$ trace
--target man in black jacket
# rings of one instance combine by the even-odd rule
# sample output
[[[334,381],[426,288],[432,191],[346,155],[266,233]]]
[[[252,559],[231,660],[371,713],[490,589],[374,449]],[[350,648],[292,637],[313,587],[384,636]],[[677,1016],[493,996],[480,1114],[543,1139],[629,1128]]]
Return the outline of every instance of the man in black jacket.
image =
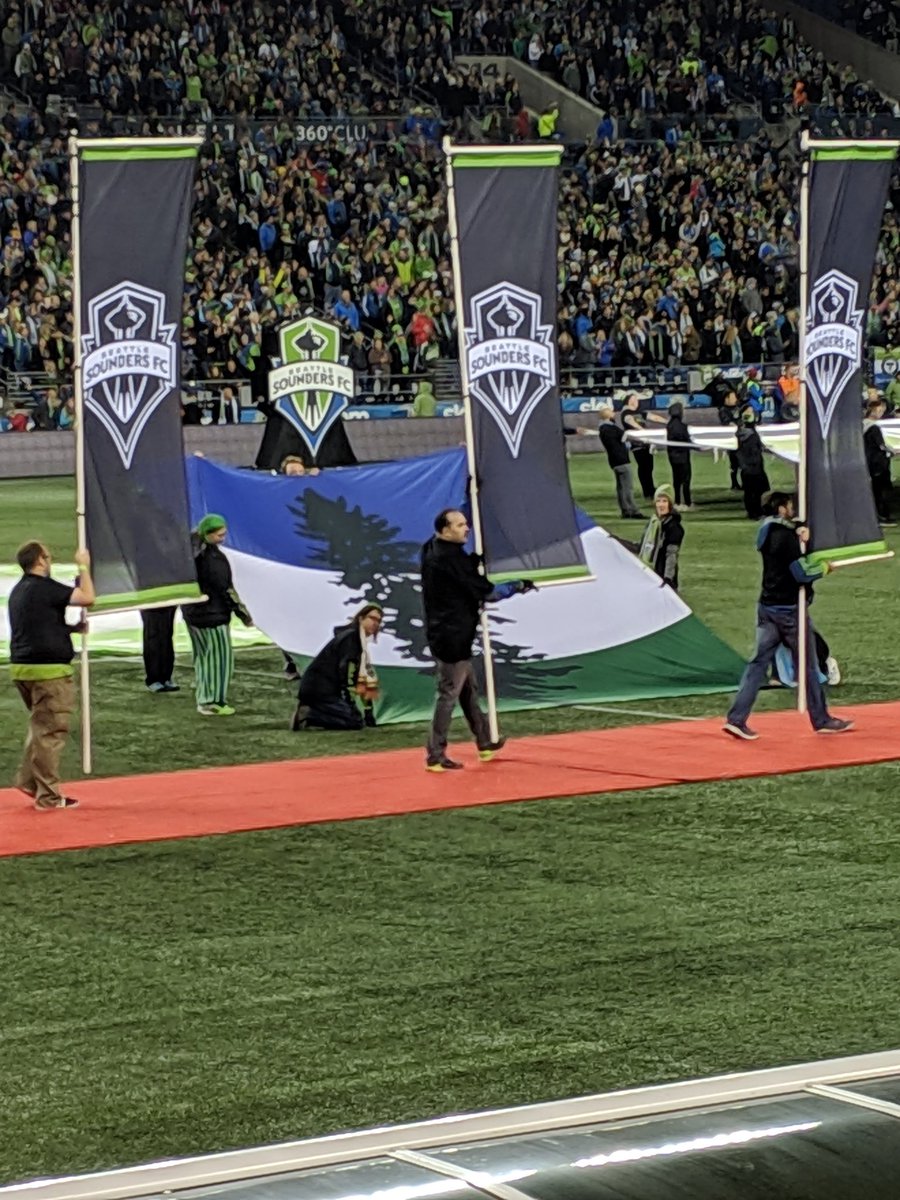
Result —
[[[643,515],[638,509],[634,498],[629,449],[623,429],[614,422],[614,410],[610,405],[600,409],[601,422],[598,429],[600,440],[608,457],[609,464],[615,475],[617,498],[622,518],[643,519]]]
[[[762,497],[769,489],[769,482],[765,469],[762,441],[756,429],[757,416],[753,408],[748,406],[742,412],[736,435],[738,448],[737,456],[747,517],[758,521],[762,516]]]
[[[798,646],[800,636],[798,612],[799,588],[805,586],[809,595],[812,585],[831,569],[828,563],[817,566],[803,556],[802,547],[809,539],[809,529],[795,526],[795,497],[785,492],[772,492],[765,502],[771,517],[760,525],[757,535],[757,548],[762,555],[763,573],[757,620],[756,653],[746,667],[736,696],[727,715],[724,731],[741,740],[755,740],[759,736],[746,723],[759,691],[765,682],[779,646],[785,645],[795,662],[799,661]],[[851,730],[854,723],[830,715],[819,679],[817,657],[812,637],[813,629],[808,617],[803,635],[807,640],[807,694],[809,718],[815,731],[822,733],[839,733]]]
[[[435,534],[422,548],[421,571],[427,642],[437,667],[437,697],[427,748],[426,769],[434,772],[461,769],[462,764],[446,757],[446,748],[453,711],[458,700],[477,745],[481,761],[489,761],[505,742],[505,738],[492,741],[487,719],[480,708],[478,690],[471,662],[472,647],[484,602],[531,590],[535,586],[529,581],[517,581],[494,586],[480,570],[478,557],[463,548],[470,532],[466,518],[460,510],[450,509],[440,512],[434,522]]]

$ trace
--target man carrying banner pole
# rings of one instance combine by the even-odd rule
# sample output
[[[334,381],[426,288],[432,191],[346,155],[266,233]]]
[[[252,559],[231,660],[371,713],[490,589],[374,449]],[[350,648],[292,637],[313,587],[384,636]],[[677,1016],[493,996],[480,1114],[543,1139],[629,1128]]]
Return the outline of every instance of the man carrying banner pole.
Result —
[[[76,414],[76,514],[79,543],[90,551],[97,597],[92,612],[171,606],[199,596],[190,542],[190,526],[180,409],[181,318],[184,282],[184,266],[197,157],[203,138],[83,139],[69,138],[72,203],[74,385]],[[81,635],[82,765],[86,774],[92,770],[88,638]]]
[[[460,368],[470,482],[471,519],[476,554],[482,557],[484,571],[496,583],[525,577],[540,585],[589,579],[568,477],[557,380],[556,309],[558,171],[562,148],[555,145],[457,146],[445,139],[443,149],[447,157],[448,217],[460,351]],[[498,740],[497,702],[488,618],[482,611],[481,625],[491,742]]]
[[[798,518],[810,531],[807,559],[812,566],[841,567],[893,557],[885,543],[876,512],[866,464],[860,401],[865,319],[875,257],[898,141],[813,140],[804,130],[801,143],[804,157],[800,204],[801,239],[800,244],[800,456],[798,474]],[[798,710],[807,712],[808,638],[798,638]],[[808,622],[806,589],[799,591],[798,623],[803,630]]]

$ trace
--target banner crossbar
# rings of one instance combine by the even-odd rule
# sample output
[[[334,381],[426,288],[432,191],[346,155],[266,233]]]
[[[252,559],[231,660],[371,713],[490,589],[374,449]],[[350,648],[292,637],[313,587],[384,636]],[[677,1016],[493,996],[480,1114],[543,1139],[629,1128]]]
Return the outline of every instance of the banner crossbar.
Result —
[[[78,151],[86,149],[95,149],[102,150],[134,148],[150,148],[202,146],[206,139],[199,135],[182,135],[170,137],[158,138],[87,138],[72,137],[70,141]]]

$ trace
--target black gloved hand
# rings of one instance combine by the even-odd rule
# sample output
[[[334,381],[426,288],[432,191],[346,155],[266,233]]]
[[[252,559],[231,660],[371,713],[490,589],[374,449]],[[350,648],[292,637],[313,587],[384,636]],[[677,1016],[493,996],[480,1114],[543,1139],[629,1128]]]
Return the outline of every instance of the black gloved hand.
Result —
[[[532,581],[527,579],[519,580],[518,589],[521,594],[536,590],[536,584]]]

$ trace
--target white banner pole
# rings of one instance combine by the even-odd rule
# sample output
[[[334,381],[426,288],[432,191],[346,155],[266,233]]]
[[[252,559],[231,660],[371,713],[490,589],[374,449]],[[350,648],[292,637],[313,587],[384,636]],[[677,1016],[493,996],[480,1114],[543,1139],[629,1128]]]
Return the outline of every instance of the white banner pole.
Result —
[[[799,275],[800,297],[798,350],[799,368],[799,436],[798,489],[798,516],[803,523],[807,518],[807,465],[806,442],[807,416],[807,392],[805,351],[807,318],[807,299],[809,264],[809,182],[810,160],[808,130],[801,134],[801,151],[803,155],[800,200],[800,214],[801,236],[799,250]],[[800,585],[798,595],[797,711],[805,714],[808,708],[807,681],[809,650],[807,631],[808,613],[807,591],[804,585]],[[806,542],[800,545],[805,553]]]
[[[80,209],[78,140],[74,133],[68,140],[72,207],[71,230],[72,271],[73,345],[73,379],[75,411],[76,487],[76,525],[78,548],[87,547],[86,525],[85,450],[82,358],[80,255]],[[80,665],[80,704],[82,770],[86,774],[92,773],[92,746],[89,641],[87,618],[81,636]]]
[[[466,358],[465,334],[457,217],[453,177],[452,142],[446,137],[443,141],[443,150],[447,158],[448,222],[454,283],[454,296],[458,333],[461,392],[463,406],[473,530],[476,554],[483,555],[483,541],[476,467],[471,399]],[[485,606],[481,615],[481,625],[485,678],[485,688],[491,741],[498,741],[499,731],[493,657],[488,614]]]

